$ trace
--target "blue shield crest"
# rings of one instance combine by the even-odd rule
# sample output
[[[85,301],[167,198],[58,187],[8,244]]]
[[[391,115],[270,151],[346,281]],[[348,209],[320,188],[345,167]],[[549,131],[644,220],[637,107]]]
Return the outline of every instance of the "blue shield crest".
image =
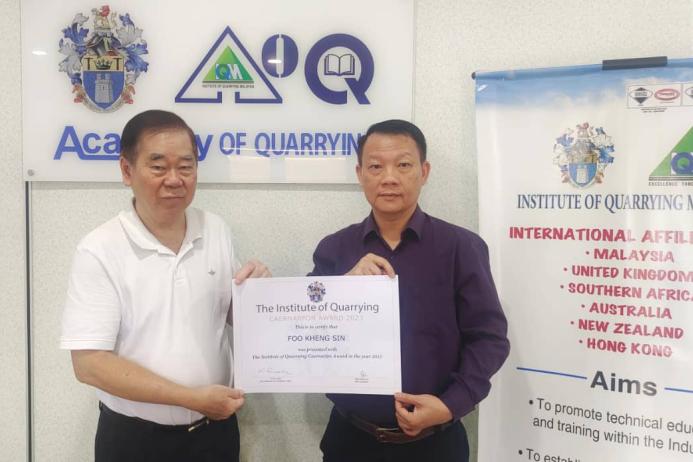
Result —
[[[82,59],[82,70],[83,86],[87,96],[91,102],[103,110],[108,111],[120,98],[125,86],[124,58],[117,54],[113,56],[102,56],[97,58],[86,56]]]
[[[132,104],[135,83],[140,73],[148,71],[148,64],[141,56],[148,54],[146,42],[142,38],[142,30],[136,27],[129,14],[116,14],[107,4],[97,8],[92,8],[91,17],[80,13],[76,14],[70,25],[62,30],[63,36],[59,43],[59,51],[66,57],[59,63],[59,70],[66,73],[72,86],[73,101],[84,105],[95,112],[112,112],[124,104]]]
[[[592,127],[588,122],[577,124],[575,130],[569,129],[562,135],[556,139],[554,146],[554,162],[560,169],[562,182],[569,183],[578,188],[585,188],[595,183],[602,183],[607,165],[613,164],[614,158],[611,154],[615,151],[611,137],[607,135],[603,127]]]
[[[583,188],[588,186],[595,180],[597,172],[597,163],[570,163],[568,166],[568,171],[573,184],[576,186]]]

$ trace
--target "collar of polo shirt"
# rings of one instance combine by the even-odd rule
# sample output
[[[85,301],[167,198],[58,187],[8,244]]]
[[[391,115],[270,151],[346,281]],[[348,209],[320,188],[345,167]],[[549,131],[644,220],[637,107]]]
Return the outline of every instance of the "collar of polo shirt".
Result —
[[[123,211],[119,214],[119,218],[124,230],[133,243],[144,250],[150,250],[165,254],[173,254],[173,251],[162,244],[159,241],[145,226],[136,212],[133,199],[128,210]],[[202,239],[202,226],[199,221],[198,214],[193,213],[189,207],[185,212],[186,220],[186,233],[179,253],[181,254],[198,239]]]

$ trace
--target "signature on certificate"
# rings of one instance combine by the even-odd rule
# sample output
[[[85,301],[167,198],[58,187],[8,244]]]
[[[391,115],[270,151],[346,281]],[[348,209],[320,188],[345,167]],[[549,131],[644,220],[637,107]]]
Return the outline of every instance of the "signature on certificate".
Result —
[[[258,369],[257,373],[261,378],[259,379],[259,383],[291,383],[293,380],[289,377],[292,375],[289,371],[283,369],[279,369],[268,367]]]

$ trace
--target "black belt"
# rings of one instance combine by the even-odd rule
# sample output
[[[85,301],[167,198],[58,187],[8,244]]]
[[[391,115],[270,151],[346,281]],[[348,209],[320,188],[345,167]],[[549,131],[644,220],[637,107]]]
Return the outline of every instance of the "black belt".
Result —
[[[127,416],[114,411],[101,402],[99,402],[99,410],[105,415],[113,419],[117,419],[122,421],[135,422],[138,424],[165,430],[168,431],[185,431],[190,432],[209,424],[213,421],[206,417],[204,417],[189,424],[177,425],[169,425],[161,424],[136,417]]]
[[[454,424],[459,421],[454,419],[443,424],[425,428],[421,432],[414,436],[410,436],[405,433],[398,427],[383,427],[365,420],[351,413],[344,412],[335,406],[335,408],[340,415],[355,427],[373,436],[379,443],[404,444],[424,439],[434,434],[445,430]]]

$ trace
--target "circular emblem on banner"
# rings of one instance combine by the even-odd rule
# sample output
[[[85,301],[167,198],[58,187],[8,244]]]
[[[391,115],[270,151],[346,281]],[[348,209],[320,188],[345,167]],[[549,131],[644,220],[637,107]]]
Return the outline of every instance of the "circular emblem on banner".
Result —
[[[72,21],[62,32],[63,37],[59,42],[59,52],[66,56],[59,64],[59,71],[66,73],[70,80],[75,103],[81,103],[95,112],[113,112],[125,103],[132,105],[135,83],[140,74],[148,70],[148,64],[141,56],[148,54],[147,43],[142,38],[142,30],[136,27],[129,14],[118,14],[106,5],[99,8],[93,8],[89,17],[79,12]]]
[[[317,303],[321,302],[324,298],[326,291],[324,286],[320,281],[315,281],[308,285],[307,289],[307,293],[309,298],[311,302]]]
[[[671,88],[666,88],[658,90],[654,93],[655,98],[662,101],[672,101],[678,98],[680,94],[678,90]]]
[[[574,187],[585,188],[595,183],[602,183],[606,167],[614,162],[614,158],[611,154],[615,150],[611,139],[602,127],[593,127],[587,122],[577,125],[575,130],[567,129],[564,134],[557,138],[553,148],[554,162],[560,169],[562,182],[570,182]]]

